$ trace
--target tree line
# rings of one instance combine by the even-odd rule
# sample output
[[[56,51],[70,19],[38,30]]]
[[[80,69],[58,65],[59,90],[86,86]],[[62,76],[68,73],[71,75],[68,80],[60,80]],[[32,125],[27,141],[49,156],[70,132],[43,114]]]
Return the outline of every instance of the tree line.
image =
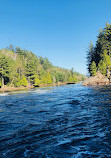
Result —
[[[22,49],[19,47],[14,48],[13,45],[11,45],[5,49],[1,49],[0,52],[0,87],[3,87],[4,85],[9,86],[19,87],[22,86],[26,87],[28,85],[32,85],[36,87],[45,84],[51,84],[61,82],[74,82],[85,79],[84,78],[84,76],[78,73],[73,71],[73,69],[69,70],[62,68],[53,66],[51,62],[47,59],[49,58],[38,57],[33,53],[30,51]]]
[[[95,46],[91,43],[93,42],[90,43],[87,55],[87,62],[88,70],[90,74],[90,76],[95,76],[97,72],[97,71],[101,72],[101,73],[109,78],[110,78],[111,74],[110,71],[111,73],[111,25],[107,23],[106,24],[106,25],[104,29],[100,29],[99,36],[98,34],[97,40]]]

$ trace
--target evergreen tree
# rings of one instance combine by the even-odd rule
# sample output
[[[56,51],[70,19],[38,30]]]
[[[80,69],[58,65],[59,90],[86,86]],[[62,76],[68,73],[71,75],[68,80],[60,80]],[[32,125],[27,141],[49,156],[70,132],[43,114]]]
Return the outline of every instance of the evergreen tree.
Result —
[[[92,42],[90,42],[89,48],[87,54],[87,63],[89,73],[91,70],[91,65],[92,61],[94,61],[95,60],[94,55],[94,47]]]
[[[93,74],[92,71],[92,65],[94,66],[96,64],[97,70],[99,70],[102,74],[107,75],[106,70],[110,72],[111,70],[111,25],[107,23],[106,22],[106,26],[103,30],[101,29],[99,34],[97,38],[97,41],[95,46],[94,48],[91,44],[91,46],[88,53],[87,57],[88,63],[88,70],[91,76]],[[94,63],[92,62],[95,62],[95,64]]]
[[[3,87],[5,83],[6,85],[9,81],[9,66],[8,57],[4,56],[6,55],[0,54],[0,74],[2,85]]]
[[[101,59],[98,65],[98,70],[104,75],[106,75],[106,63],[102,60]]]
[[[34,80],[34,85],[35,87],[39,87],[41,83],[41,80],[40,80],[38,75],[37,75]]]
[[[52,82],[51,76],[49,72],[46,77],[47,81],[47,84],[51,84]]]
[[[91,65],[90,70],[91,76],[95,76],[97,71],[96,65],[97,64],[93,61]]]

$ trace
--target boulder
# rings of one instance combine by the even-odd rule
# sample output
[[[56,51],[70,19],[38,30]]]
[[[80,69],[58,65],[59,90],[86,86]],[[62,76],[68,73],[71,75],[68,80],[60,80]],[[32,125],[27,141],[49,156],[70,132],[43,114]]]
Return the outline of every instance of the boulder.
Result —
[[[105,76],[99,72],[97,72],[96,76],[91,77],[85,80],[82,85],[85,86],[92,85],[90,86],[95,85],[106,85],[110,84],[109,79]]]

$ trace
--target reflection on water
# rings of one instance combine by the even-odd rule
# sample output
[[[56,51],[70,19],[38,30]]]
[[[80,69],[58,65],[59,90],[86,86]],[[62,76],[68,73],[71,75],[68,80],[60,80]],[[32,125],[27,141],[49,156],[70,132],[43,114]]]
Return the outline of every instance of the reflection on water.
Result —
[[[24,157],[29,158],[86,158],[98,157],[103,158],[111,157],[111,86],[93,87],[83,87],[79,85],[70,85],[48,88],[39,88],[34,90],[14,92],[0,94],[0,157],[5,158],[20,158]]]

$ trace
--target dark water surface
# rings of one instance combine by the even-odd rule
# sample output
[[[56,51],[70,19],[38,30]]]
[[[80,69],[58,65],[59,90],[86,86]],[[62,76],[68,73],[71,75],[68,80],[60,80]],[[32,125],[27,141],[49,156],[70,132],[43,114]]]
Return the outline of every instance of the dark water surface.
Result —
[[[46,88],[40,88],[33,90],[0,94],[0,158],[24,158],[22,157],[31,158],[91,158],[95,157],[104,158],[111,158],[111,86],[95,87],[84,87],[79,84],[75,85],[69,85],[56,87]]]

